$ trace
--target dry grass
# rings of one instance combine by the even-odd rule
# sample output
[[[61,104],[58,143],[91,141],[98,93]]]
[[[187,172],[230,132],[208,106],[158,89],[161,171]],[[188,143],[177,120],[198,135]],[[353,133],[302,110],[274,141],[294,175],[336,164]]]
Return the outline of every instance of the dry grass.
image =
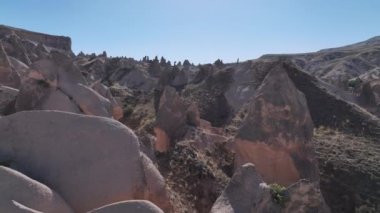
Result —
[[[380,143],[379,139],[360,136],[356,136],[352,134],[345,133],[332,129],[322,127],[315,129],[314,143],[321,173],[321,188],[327,202],[334,212],[380,212]]]

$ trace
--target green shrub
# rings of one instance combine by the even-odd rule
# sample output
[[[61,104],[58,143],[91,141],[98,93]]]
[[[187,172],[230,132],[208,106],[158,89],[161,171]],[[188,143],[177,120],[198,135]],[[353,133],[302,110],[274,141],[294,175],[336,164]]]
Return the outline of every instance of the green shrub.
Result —
[[[280,185],[276,183],[268,185],[270,186],[270,190],[273,201],[278,204],[282,207],[284,207],[288,201],[289,198],[288,197],[287,192],[285,187]]]

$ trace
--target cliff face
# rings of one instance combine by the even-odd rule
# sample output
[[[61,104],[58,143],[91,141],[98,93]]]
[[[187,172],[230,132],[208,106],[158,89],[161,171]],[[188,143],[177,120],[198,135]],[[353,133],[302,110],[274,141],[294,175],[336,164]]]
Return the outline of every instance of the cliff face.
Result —
[[[22,39],[30,40],[36,42],[41,43],[47,46],[71,52],[71,40],[69,37],[63,36],[57,36],[45,34],[29,31],[22,29],[11,27],[3,25],[0,25],[0,37],[4,37],[4,36],[12,34],[16,34]]]

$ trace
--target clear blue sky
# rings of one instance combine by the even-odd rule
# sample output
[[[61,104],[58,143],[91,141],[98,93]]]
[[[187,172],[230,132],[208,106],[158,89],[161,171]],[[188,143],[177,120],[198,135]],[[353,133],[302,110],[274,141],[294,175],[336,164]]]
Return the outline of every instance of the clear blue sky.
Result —
[[[146,55],[151,56],[163,56],[171,61],[189,59],[195,63],[214,62],[218,57],[227,62],[235,61],[238,57],[241,60],[252,59],[268,53],[290,53],[315,51],[324,48],[339,46],[364,40],[380,34],[380,0],[374,0],[23,0],[0,0],[0,24],[8,25],[51,34],[66,35],[72,37],[72,47],[75,53],[82,51],[89,53],[94,52],[99,53],[106,49],[108,55],[133,57],[139,59]]]

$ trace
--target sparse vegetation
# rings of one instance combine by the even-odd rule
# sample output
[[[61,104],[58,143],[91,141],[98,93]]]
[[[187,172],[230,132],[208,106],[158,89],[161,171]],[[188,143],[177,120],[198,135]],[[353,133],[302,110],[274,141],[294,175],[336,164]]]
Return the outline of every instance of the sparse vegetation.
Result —
[[[272,184],[270,184],[270,190],[273,201],[278,204],[282,207],[284,207],[289,199],[287,195],[287,192],[285,187],[280,185],[276,183]]]

